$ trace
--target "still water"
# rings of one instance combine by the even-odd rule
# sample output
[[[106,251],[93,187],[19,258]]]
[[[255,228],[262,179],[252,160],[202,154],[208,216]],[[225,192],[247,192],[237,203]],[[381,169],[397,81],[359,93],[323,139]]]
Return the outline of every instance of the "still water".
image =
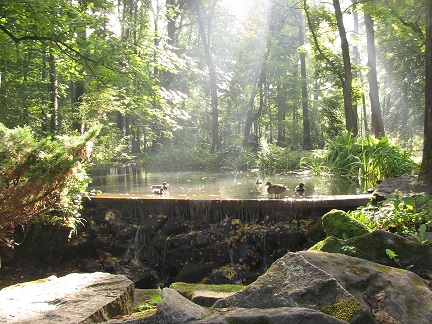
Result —
[[[135,167],[112,167],[108,168],[95,168],[89,173],[93,180],[89,186],[89,190],[95,189],[107,194],[137,196],[143,198],[159,198],[164,199],[168,198],[183,199],[261,199],[274,198],[268,194],[265,185],[256,185],[256,179],[260,179],[264,184],[268,181],[275,184],[282,184],[287,187],[287,191],[281,194],[279,198],[295,198],[361,194],[362,192],[358,185],[341,178],[326,176],[317,176],[306,173],[292,173],[270,174],[258,171],[254,172],[220,172],[216,173],[196,172],[148,172],[143,169]],[[151,185],[161,184],[166,181],[169,185],[168,190],[161,195],[153,193]],[[306,192],[302,195],[295,193],[295,187],[301,182],[305,184]]]

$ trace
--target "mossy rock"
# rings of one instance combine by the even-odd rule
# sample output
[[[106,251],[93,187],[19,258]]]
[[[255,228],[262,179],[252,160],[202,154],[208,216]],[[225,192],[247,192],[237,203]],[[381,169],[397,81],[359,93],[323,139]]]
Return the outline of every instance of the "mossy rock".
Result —
[[[345,241],[334,237],[330,236],[317,243],[308,250],[316,251],[320,251],[332,253],[341,253],[341,248],[345,245]]]
[[[353,218],[344,211],[335,209],[334,209],[322,216],[322,224],[327,235],[329,236],[333,236],[340,239],[346,239],[356,237],[361,235],[371,233],[368,227]]]
[[[175,290],[179,293],[193,302],[201,306],[208,307],[212,306],[217,300],[222,298],[226,298],[244,289],[246,287],[241,285],[225,284],[217,285],[209,284],[189,283],[179,282],[175,282],[170,285],[170,288]]]

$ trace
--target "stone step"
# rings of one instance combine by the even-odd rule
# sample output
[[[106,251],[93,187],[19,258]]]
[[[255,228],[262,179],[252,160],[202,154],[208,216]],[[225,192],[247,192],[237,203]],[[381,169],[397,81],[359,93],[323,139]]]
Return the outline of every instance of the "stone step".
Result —
[[[0,290],[0,323],[88,323],[103,322],[113,317],[131,313],[134,294],[134,283],[122,275],[115,275],[99,272],[93,273],[72,273],[62,277],[53,276],[43,279],[10,286]]]

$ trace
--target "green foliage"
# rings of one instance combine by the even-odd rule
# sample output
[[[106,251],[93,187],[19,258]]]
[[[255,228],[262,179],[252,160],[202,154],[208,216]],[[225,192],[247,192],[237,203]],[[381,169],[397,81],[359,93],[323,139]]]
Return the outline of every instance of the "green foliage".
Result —
[[[392,260],[396,263],[402,268],[401,263],[400,265],[400,261],[397,254],[392,250],[390,249],[385,249],[386,255]]]
[[[410,195],[405,195],[400,192],[394,194],[389,196],[383,201],[379,202],[377,206],[370,204],[365,207],[359,207],[357,210],[349,212],[353,217],[367,226],[372,229],[381,229],[391,231],[401,235],[414,235],[421,242],[426,243],[424,239],[424,233],[426,229],[432,227],[432,201],[427,196],[419,195],[412,196]]]
[[[415,238],[418,242],[418,243],[423,244],[427,244],[429,243],[427,239],[425,239],[425,235],[427,228],[425,224],[422,224],[419,226],[418,233],[414,233],[410,235]]]
[[[23,226],[35,219],[70,226],[73,230],[79,222],[81,199],[86,190],[89,179],[86,174],[82,163],[88,160],[90,152],[89,141],[96,136],[98,130],[94,129],[83,136],[63,136],[52,139],[47,138],[39,140],[35,138],[29,127],[16,128],[10,130],[0,123],[0,136],[2,140],[0,144],[0,245],[13,245],[13,231],[19,224]]]
[[[307,154],[301,158],[300,165],[301,169],[305,169],[310,171],[314,173],[315,174],[329,174],[331,171],[330,167],[326,164],[326,160],[327,151],[325,150],[314,150],[311,154]]]
[[[301,159],[308,153],[301,151],[294,151],[287,148],[281,147],[273,144],[258,152],[258,158],[256,161],[256,166],[263,170],[270,171],[290,171],[299,169]]]
[[[189,148],[172,146],[168,147],[164,146],[157,152],[147,155],[142,158],[142,163],[153,170],[212,170],[229,169],[246,170],[252,168],[258,168],[264,171],[283,171],[288,170],[290,171],[299,169],[301,159],[313,154],[305,151],[294,151],[274,145],[269,145],[267,149],[256,152],[252,150],[244,149],[237,147],[229,147],[212,155],[206,146],[201,147],[195,146]]]
[[[403,150],[398,146],[391,144],[387,137],[376,139],[370,136],[364,137],[354,137],[350,134],[346,134],[338,137],[327,145],[327,149],[326,164],[333,173],[352,177],[357,177],[363,181],[370,180],[376,180],[391,177],[396,177],[411,173],[417,165],[411,158],[411,152]]]

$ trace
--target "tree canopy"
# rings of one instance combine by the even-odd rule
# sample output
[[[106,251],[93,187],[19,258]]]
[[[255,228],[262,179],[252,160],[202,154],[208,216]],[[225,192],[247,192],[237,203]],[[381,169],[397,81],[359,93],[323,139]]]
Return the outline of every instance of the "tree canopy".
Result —
[[[96,124],[102,124],[96,147],[96,158],[103,160],[126,154],[150,153],[166,146],[191,147],[198,146],[206,148],[212,153],[230,150],[236,147],[259,149],[263,145],[273,144],[293,149],[323,148],[326,142],[348,131],[356,135],[386,135],[413,149],[421,149],[424,119],[424,81],[426,41],[426,15],[424,1],[355,1],[341,0],[325,3],[314,0],[293,1],[289,0],[266,1],[184,0],[121,1],[107,0],[39,0],[3,0],[0,4],[0,100],[2,112],[0,120],[6,127],[29,126],[40,138],[60,134],[82,133]]]

